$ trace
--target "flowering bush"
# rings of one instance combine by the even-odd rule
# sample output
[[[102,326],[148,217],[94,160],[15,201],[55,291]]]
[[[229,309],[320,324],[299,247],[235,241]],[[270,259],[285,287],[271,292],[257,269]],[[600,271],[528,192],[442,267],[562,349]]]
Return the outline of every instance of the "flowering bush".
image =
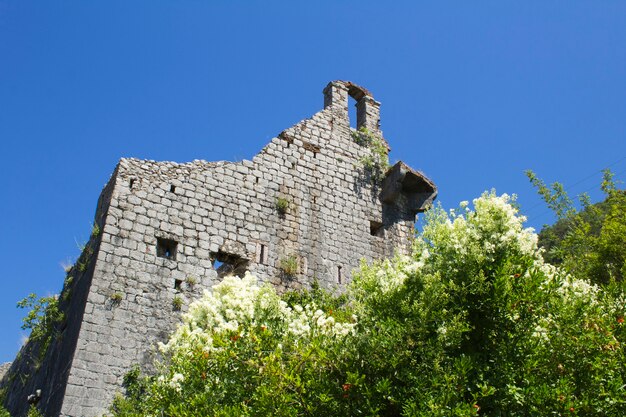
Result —
[[[359,329],[365,329],[358,351],[376,352],[358,372],[366,376],[365,385],[385,387],[371,395],[378,399],[379,415],[543,415],[554,414],[623,415],[626,410],[624,383],[626,379],[623,319],[625,306],[622,287],[604,292],[543,262],[533,230],[523,228],[524,218],[517,213],[509,196],[487,193],[473,201],[474,210],[470,210],[467,203],[448,213],[439,208],[427,213],[427,224],[416,240],[412,256],[363,267],[354,279],[353,294],[358,301]]]
[[[626,299],[621,285],[599,289],[543,262],[534,231],[523,227],[524,218],[519,215],[510,196],[486,193],[473,201],[473,210],[467,202],[449,213],[440,208],[428,212],[426,225],[415,241],[412,254],[361,266],[346,295],[336,297],[319,290],[280,297],[270,287],[259,287],[254,277],[229,277],[193,305],[170,341],[161,347],[166,359],[156,376],[141,379],[135,372],[127,378],[128,395],[117,399],[112,409],[115,415],[220,416],[274,415],[283,416],[465,416],[488,415],[626,415],[626,359],[624,351]]]
[[[318,378],[334,368],[333,363],[345,339],[355,332],[355,317],[349,322],[338,321],[328,312],[324,312],[313,303],[289,305],[279,297],[271,287],[259,287],[254,276],[247,274],[242,278],[229,276],[191,306],[182,323],[166,344],[159,346],[167,361],[157,376],[143,381],[138,379],[136,373],[126,384],[132,386],[133,395],[129,399],[117,398],[112,409],[116,415],[159,414],[183,416],[200,415],[232,416],[259,415],[293,415],[291,410],[308,408],[318,401],[317,409],[325,410],[324,402],[331,403],[330,399],[340,393],[337,389],[344,380],[332,381],[331,372],[324,378]],[[333,408],[327,411],[332,414],[339,411]]]

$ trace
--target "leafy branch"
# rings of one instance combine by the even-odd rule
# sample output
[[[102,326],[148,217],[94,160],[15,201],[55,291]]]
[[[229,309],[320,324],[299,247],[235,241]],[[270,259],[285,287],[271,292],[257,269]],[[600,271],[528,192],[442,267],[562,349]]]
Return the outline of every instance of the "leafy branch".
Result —
[[[31,342],[39,343],[39,359],[43,358],[53,338],[58,332],[58,327],[65,319],[65,315],[59,308],[58,295],[38,298],[36,294],[32,293],[17,303],[17,307],[23,309],[31,309],[23,319],[22,329],[31,331],[29,338]]]

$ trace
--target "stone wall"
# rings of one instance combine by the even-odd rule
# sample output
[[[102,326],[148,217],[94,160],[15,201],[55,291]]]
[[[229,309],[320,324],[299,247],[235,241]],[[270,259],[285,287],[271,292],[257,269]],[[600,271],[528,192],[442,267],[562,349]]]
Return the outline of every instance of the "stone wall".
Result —
[[[1,380],[9,369],[11,365],[11,362],[8,362],[0,364],[0,380]]]
[[[348,118],[348,95],[357,100],[357,128],[363,126],[372,134],[382,138],[379,128],[379,105],[366,90],[347,82],[332,82],[325,88],[324,109],[281,133],[250,161],[232,162],[196,161],[184,164],[128,159],[121,159],[108,186],[105,213],[99,214],[102,227],[88,290],[82,298],[84,317],[76,312],[74,324],[80,327],[78,334],[72,336],[74,348],[68,348],[65,354],[73,359],[64,380],[66,387],[63,394],[42,391],[42,402],[48,395],[50,404],[62,404],[60,409],[50,406],[48,415],[95,416],[103,414],[116,391],[120,391],[123,376],[136,362],[149,372],[156,355],[156,342],[165,341],[189,303],[228,274],[249,270],[281,290],[308,287],[315,279],[324,287],[341,291],[362,258],[370,260],[409,251],[416,213],[425,209],[436,196],[436,188],[427,178],[400,163],[390,169],[385,178],[377,178],[362,164],[363,158],[371,154],[371,149],[354,141]]]

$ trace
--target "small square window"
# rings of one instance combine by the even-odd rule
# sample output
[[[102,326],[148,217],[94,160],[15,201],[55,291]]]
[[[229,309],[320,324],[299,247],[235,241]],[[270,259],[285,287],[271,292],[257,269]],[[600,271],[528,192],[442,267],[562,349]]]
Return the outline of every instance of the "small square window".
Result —
[[[372,236],[383,237],[384,237],[384,228],[382,223],[380,222],[374,221],[370,221],[370,233]]]
[[[157,256],[163,258],[172,260],[176,260],[177,247],[178,243],[174,240],[162,238],[157,238]]]

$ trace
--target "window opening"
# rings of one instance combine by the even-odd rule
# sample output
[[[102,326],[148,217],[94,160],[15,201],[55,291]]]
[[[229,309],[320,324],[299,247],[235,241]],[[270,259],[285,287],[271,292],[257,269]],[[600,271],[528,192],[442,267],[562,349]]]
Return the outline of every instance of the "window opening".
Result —
[[[248,269],[249,261],[246,259],[238,255],[221,251],[210,253],[214,270],[216,270],[218,277],[223,277],[229,275],[234,275],[242,277]]]
[[[349,124],[352,129],[357,129],[357,101],[351,96],[349,96],[348,101],[348,112]]]
[[[175,185],[170,185],[170,192],[175,193],[176,187]]]
[[[129,182],[129,188],[132,189],[134,184],[135,184],[135,179],[133,178],[131,178]]]
[[[157,238],[157,256],[163,258],[172,260],[176,260],[177,247],[178,243],[174,240],[163,238]]]
[[[374,221],[370,221],[370,233],[372,236],[383,237],[384,237],[384,231],[383,224],[380,222]]]
[[[260,243],[259,248],[258,262],[262,264],[266,264],[267,260],[267,249],[266,245]]]
[[[183,280],[175,279],[174,284],[174,289],[177,291],[181,291],[182,281]]]
[[[338,266],[337,269],[337,282],[338,284],[342,284],[343,279],[342,272],[342,266]]]

